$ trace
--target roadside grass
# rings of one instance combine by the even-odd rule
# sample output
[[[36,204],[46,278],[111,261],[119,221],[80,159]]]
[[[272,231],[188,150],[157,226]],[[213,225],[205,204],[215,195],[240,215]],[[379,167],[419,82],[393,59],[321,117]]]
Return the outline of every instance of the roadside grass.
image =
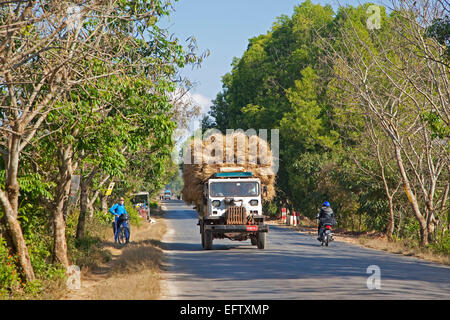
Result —
[[[110,261],[112,257],[109,251],[105,249],[105,244],[114,232],[111,223],[106,218],[106,214],[104,219],[99,218],[100,213],[96,213],[93,219],[87,219],[85,227],[85,236],[83,239],[75,240],[76,228],[76,223],[73,227],[71,221],[66,223],[68,227],[67,236],[69,258],[72,264],[80,267],[82,274],[93,268],[97,267],[103,263]],[[79,220],[75,214],[72,218],[75,221]]]
[[[354,232],[343,229],[337,228],[333,231],[333,233],[335,240],[358,245],[377,250],[408,256],[413,256],[428,261],[450,266],[450,253],[446,254],[438,253],[430,247],[422,248],[415,243],[404,239],[389,239],[381,233],[373,231],[367,232]],[[311,220],[305,217],[301,217],[300,224],[296,226],[287,226],[298,231],[310,234],[317,234],[317,224],[315,220]],[[286,225],[278,220],[270,220],[272,224],[282,225]]]
[[[97,236],[100,241],[91,246],[90,253],[77,261],[83,262],[82,273],[82,281],[88,287],[70,292],[66,290],[64,298],[79,299],[111,300],[115,299],[126,300],[157,299],[161,293],[160,282],[160,274],[163,262],[163,253],[160,247],[162,238],[166,231],[166,225],[161,218],[163,214],[162,210],[152,209],[152,218],[157,222],[153,224],[142,221],[140,226],[132,225],[130,243],[126,245],[114,245],[112,225],[97,230]]]
[[[357,238],[358,242],[362,245],[366,247],[374,249],[407,256],[413,256],[428,261],[442,264],[450,266],[450,255],[440,254],[435,252],[429,248],[422,248],[418,246],[411,246],[407,240],[397,239],[390,240],[385,237],[381,237],[377,238],[369,235],[364,235]]]
[[[19,287],[6,294],[2,294],[2,289],[0,286],[0,299],[23,300],[55,300],[61,298],[67,291],[67,281],[66,270],[63,266],[51,263],[51,245],[53,240],[51,236],[41,234],[39,238],[33,239],[29,248],[36,279],[28,283],[24,283]],[[86,220],[86,227],[85,238],[81,240],[75,240],[76,228],[79,212],[73,212],[68,218],[66,222],[66,236],[69,260],[71,265],[76,265],[80,267],[83,273],[111,259],[109,252],[103,248],[102,243],[111,232],[108,223],[94,218]]]
[[[61,270],[55,276],[42,279],[43,278],[38,278],[32,282],[28,283],[24,289],[15,290],[7,296],[0,296],[0,300],[53,300],[58,298],[63,295],[66,289],[66,280]]]
[[[158,299],[161,293],[160,280],[160,276],[163,260],[163,253],[160,247],[160,242],[166,230],[166,226],[161,219],[156,219],[157,223],[141,227],[138,234],[141,238],[146,233],[146,239],[133,239],[131,243],[121,249],[121,253],[117,257],[112,266],[107,279],[101,282],[96,286],[92,296],[93,299],[101,299],[152,300]]]

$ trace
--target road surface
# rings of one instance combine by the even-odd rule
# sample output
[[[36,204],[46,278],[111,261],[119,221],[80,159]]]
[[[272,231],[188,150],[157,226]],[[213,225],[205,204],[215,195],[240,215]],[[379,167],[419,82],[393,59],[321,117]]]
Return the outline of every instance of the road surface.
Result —
[[[322,247],[313,235],[303,234],[282,226],[271,226],[267,238],[266,249],[260,250],[250,244],[250,240],[243,242],[215,239],[212,251],[202,250],[196,212],[181,201],[167,201],[163,203],[167,210],[166,219],[169,228],[163,240],[163,248],[167,256],[167,271],[163,276],[163,299],[184,299],[182,300],[219,299],[229,300],[242,299],[252,300],[293,299],[450,299],[450,268],[418,259],[374,250],[338,241],[332,242],[329,247]]]

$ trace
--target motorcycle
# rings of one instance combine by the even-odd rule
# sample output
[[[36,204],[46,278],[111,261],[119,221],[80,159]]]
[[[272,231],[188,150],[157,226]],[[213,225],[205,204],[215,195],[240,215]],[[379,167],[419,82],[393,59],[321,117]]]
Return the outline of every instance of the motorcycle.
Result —
[[[335,241],[334,240],[331,230],[331,224],[329,223],[325,223],[321,228],[319,234],[319,241],[321,242],[321,246],[323,246],[325,243],[325,246],[328,246],[331,241]]]

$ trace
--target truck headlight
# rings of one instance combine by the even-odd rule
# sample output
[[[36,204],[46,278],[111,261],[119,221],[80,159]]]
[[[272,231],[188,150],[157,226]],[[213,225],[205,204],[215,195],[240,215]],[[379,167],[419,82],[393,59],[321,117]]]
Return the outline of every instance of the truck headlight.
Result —
[[[219,207],[220,206],[220,202],[222,201],[218,200],[215,200],[213,201],[212,202],[212,206],[215,207]]]
[[[257,206],[258,204],[258,200],[252,200],[248,203],[252,206]]]

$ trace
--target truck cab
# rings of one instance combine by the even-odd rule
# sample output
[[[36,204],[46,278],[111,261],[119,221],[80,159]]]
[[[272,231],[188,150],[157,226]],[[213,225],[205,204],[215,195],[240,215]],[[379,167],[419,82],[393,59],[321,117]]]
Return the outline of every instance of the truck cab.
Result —
[[[242,241],[250,239],[253,245],[257,245],[259,249],[264,249],[265,245],[265,233],[268,232],[268,227],[264,222],[264,216],[262,213],[262,198],[265,190],[261,188],[261,183],[258,178],[254,178],[251,172],[220,172],[215,174],[203,184],[203,204],[199,221],[202,244],[205,249],[211,249],[213,238],[227,238],[231,240]]]
[[[172,194],[173,193],[169,190],[165,190],[164,195],[164,200],[171,200]]]
[[[149,207],[150,201],[150,196],[149,192],[144,191],[133,194],[131,201],[132,203],[139,212],[142,218],[149,220],[150,220],[150,205]]]

